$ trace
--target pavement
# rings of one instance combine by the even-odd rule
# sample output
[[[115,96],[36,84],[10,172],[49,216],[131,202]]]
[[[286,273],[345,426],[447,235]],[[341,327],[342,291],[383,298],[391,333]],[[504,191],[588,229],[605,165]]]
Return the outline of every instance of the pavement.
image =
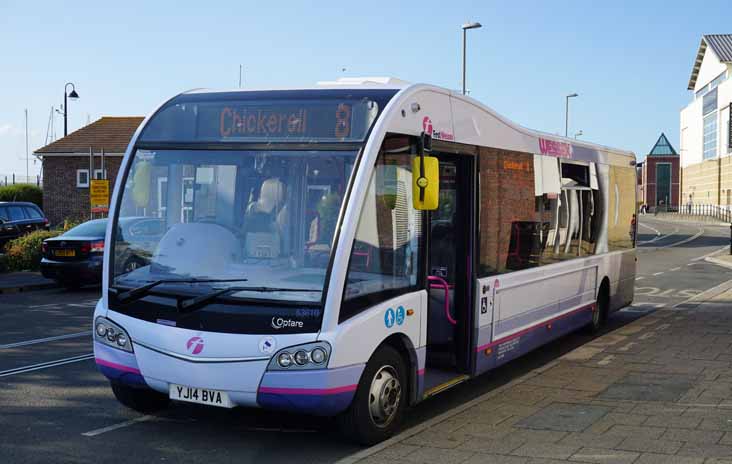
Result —
[[[452,388],[409,409],[401,434],[375,447],[362,449],[342,439],[332,420],[249,409],[222,410],[178,403],[154,415],[141,415],[119,405],[91,358],[91,318],[99,289],[66,290],[58,289],[0,295],[0,431],[0,463],[94,462],[123,458],[130,462],[310,462],[320,464],[334,462],[439,462],[557,463],[562,462],[621,463],[732,463],[732,308],[732,270],[707,261],[729,244],[729,229],[709,224],[673,223],[651,218],[640,218],[636,298],[633,305],[611,316],[607,330],[595,337],[581,332],[568,335],[496,370]]]
[[[26,291],[46,289],[56,287],[59,285],[52,280],[44,278],[39,272],[27,272],[20,272],[0,273],[0,294],[14,293]]]

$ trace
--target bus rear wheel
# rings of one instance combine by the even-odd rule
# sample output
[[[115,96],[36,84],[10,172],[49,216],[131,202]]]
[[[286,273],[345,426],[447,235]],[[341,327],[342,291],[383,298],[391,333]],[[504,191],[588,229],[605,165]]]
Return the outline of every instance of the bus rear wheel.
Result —
[[[112,390],[117,400],[125,406],[136,411],[146,413],[162,409],[168,406],[169,402],[169,397],[151,389],[143,389],[130,387],[117,382],[111,382]]]
[[[595,308],[593,310],[591,322],[586,327],[588,333],[595,334],[599,332],[604,326],[607,320],[609,303],[609,291],[608,286],[604,281],[599,290]]]
[[[367,364],[358,386],[355,397],[350,407],[338,417],[340,425],[347,438],[364,445],[372,445],[380,442],[392,436],[399,426],[403,417],[407,398],[406,367],[403,358],[394,348],[384,345],[377,350]]]

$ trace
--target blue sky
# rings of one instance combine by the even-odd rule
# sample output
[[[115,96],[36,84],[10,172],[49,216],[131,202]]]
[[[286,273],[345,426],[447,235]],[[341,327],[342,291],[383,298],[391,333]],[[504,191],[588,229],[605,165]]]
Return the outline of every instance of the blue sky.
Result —
[[[691,99],[686,85],[702,33],[731,33],[732,1],[706,0],[702,9],[682,1],[523,1],[367,1],[268,2],[218,0],[210,2],[155,1],[77,2],[0,0],[0,43],[4,45],[0,61],[0,174],[25,173],[24,108],[30,112],[31,151],[44,143],[51,105],[60,106],[66,81],[74,82],[81,99],[69,105],[69,131],[105,115],[145,115],[164,99],[181,91],[198,87],[221,88],[238,86],[239,64],[245,67],[245,87],[301,86],[342,76],[390,75],[414,82],[426,82],[456,89],[461,85],[461,24],[469,20],[480,21],[484,28],[468,32],[468,86],[472,96],[524,126],[554,133],[564,132],[564,95],[575,91],[581,95],[571,103],[570,135],[581,129],[586,140],[635,151],[641,157],[649,151],[662,130],[678,150],[679,111]],[[57,136],[63,135],[62,118],[55,118]],[[31,162],[32,175],[41,167]]]

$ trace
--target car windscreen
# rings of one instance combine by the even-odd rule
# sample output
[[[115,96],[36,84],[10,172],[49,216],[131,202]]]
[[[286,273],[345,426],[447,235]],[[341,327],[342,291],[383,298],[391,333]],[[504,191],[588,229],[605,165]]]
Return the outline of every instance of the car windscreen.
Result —
[[[64,234],[65,237],[83,236],[90,237],[104,237],[105,235],[107,220],[94,220],[83,223],[71,229]]]

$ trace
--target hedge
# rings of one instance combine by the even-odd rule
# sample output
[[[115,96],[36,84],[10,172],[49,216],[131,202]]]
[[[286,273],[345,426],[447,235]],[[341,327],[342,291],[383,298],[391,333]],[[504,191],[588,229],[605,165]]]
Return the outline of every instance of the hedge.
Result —
[[[0,187],[0,201],[19,201],[30,202],[35,204],[42,208],[42,189],[34,185],[26,184],[16,184],[14,185],[9,185]]]
[[[40,262],[42,258],[42,243],[45,239],[57,236],[61,232],[38,230],[8,242],[5,247],[5,251],[4,262],[2,267],[6,267],[5,271],[13,271],[36,270],[40,269]]]

